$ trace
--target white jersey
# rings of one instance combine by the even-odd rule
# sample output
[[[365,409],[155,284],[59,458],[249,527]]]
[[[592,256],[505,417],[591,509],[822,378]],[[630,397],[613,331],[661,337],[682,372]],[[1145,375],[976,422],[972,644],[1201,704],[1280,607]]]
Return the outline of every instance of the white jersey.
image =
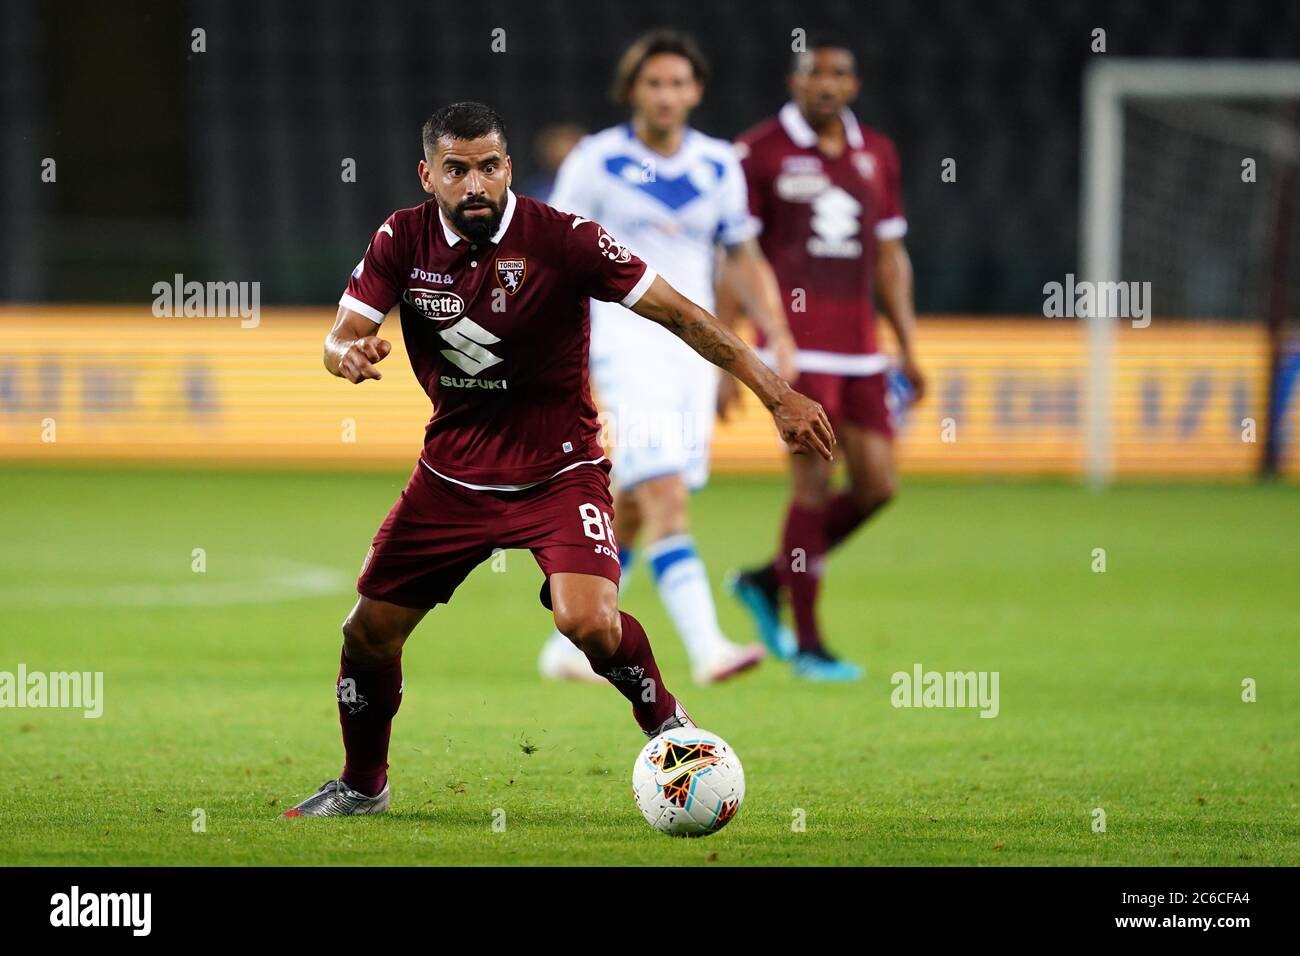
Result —
[[[665,278],[676,290],[711,312],[715,308],[714,271],[716,245],[734,246],[759,234],[759,221],[750,214],[745,177],[730,143],[687,128],[677,153],[665,157],[646,146],[626,123],[586,137],[576,145],[559,170],[549,205],[597,222]],[[614,304],[591,300],[591,355],[592,374],[604,409],[612,412],[616,422],[614,479],[624,488],[663,473],[682,472],[691,487],[701,487],[707,477],[708,447],[713,425],[717,370],[667,330]]]
[[[583,138],[561,165],[549,205],[596,221],[663,276],[678,292],[712,312],[714,305],[714,251],[717,244],[732,246],[758,235],[758,220],[749,213],[745,178],[731,143],[687,128],[677,153],[668,157],[655,152],[636,137],[629,122]],[[594,327],[616,317],[631,326],[646,320],[627,314],[616,305],[592,301],[593,337],[606,337]]]

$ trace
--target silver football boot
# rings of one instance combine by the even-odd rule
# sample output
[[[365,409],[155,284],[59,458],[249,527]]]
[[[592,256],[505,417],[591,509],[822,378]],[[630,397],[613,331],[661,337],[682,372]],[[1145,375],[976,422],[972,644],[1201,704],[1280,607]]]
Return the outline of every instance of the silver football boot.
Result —
[[[385,813],[390,807],[390,788],[387,782],[379,794],[372,797],[360,793],[346,786],[340,778],[323,783],[315,794],[283,813],[284,817],[356,815]]]
[[[644,731],[646,737],[652,739],[670,730],[685,728],[693,728],[697,726],[678,701],[673,715],[668,718],[654,731]]]

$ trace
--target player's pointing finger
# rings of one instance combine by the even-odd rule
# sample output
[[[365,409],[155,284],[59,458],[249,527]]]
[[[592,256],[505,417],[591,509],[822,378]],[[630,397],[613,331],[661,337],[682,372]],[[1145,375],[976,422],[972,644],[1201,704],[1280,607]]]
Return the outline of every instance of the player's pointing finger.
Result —
[[[818,411],[818,415],[813,426],[828,446],[833,446],[838,443],[834,430],[831,426],[828,418],[824,410],[819,406]]]
[[[833,455],[827,443],[819,432],[818,428],[810,426],[807,431],[807,435],[804,440],[807,445],[828,461],[833,461]]]

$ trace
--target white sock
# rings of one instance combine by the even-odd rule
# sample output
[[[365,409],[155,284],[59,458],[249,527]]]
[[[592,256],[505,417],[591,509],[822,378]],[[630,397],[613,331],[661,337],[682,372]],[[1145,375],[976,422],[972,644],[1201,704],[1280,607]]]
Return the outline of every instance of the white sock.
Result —
[[[693,664],[707,662],[719,653],[727,642],[720,629],[707,573],[689,534],[669,535],[646,547],[646,555],[663,604],[673,622]]]

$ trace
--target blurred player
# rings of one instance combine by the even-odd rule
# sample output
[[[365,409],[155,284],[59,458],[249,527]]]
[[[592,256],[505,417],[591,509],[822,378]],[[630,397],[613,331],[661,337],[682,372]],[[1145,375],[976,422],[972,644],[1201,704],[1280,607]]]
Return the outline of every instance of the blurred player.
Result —
[[[661,29],[639,38],[621,58],[612,92],[616,100],[632,108],[631,120],[581,140],[562,165],[550,202],[558,208],[606,223],[634,252],[692,300],[712,309],[716,247],[724,249],[723,270],[750,314],[763,325],[779,371],[794,377],[793,348],[776,280],[756,241],[757,223],[748,211],[745,182],[730,142],[710,137],[686,125],[703,92],[707,66],[692,39]],[[706,568],[689,533],[687,495],[707,481],[710,442],[718,399],[718,370],[666,331],[609,303],[593,301],[591,366],[603,410],[615,423],[616,530],[624,573],[629,570],[638,536],[644,540],[646,558],[663,604],[688,652],[694,679],[702,685],[719,681],[758,664],[763,645],[739,646],[721,632]],[[585,658],[558,632],[544,647],[538,664],[543,675],[558,679],[594,679]]]
[[[736,337],[676,290],[596,223],[514,194],[503,123],[494,110],[477,103],[458,103],[437,111],[424,126],[420,181],[433,200],[394,213],[380,226],[349,281],[323,354],[327,370],[355,384],[382,377],[376,367],[392,350],[376,333],[389,310],[400,302],[402,332],[412,369],[435,406],[415,472],[374,538],[358,579],[359,600],[343,624],[343,648],[336,692],[346,758],[343,771],[284,816],[335,816],[386,812],[390,801],[387,758],[391,724],[402,699],[401,655],[404,642],[432,607],[446,602],[472,569],[499,548],[529,548],[544,573],[541,598],[561,632],[581,648],[594,669],[630,700],[636,722],[649,737],[669,728],[694,725],[662,681],[643,627],[617,607],[618,564],[607,469],[587,379],[588,297],[617,302],[668,329],[757,392],[786,440],[830,457],[834,437],[819,405],[793,391]],[[490,620],[465,639],[491,640]]]
[[[572,123],[552,123],[543,127],[534,137],[534,160],[539,170],[524,183],[517,191],[543,202],[549,203],[559,168],[572,149],[588,133],[583,127]]]
[[[777,115],[741,137],[738,146],[749,187],[751,208],[762,222],[761,245],[775,269],[785,301],[791,304],[789,322],[799,349],[796,389],[822,403],[836,430],[849,481],[847,490],[831,493],[832,464],[806,456],[791,456],[792,495],[777,556],[766,565],[733,577],[728,584],[753,615],[764,641],[780,656],[793,656],[795,674],[813,680],[853,680],[861,677],[861,668],[832,656],[817,626],[816,603],[825,556],[895,495],[896,477],[891,416],[886,402],[889,359],[878,348],[872,296],[878,297],[900,347],[899,368],[919,401],[925,384],[915,358],[911,263],[902,240],[907,230],[901,199],[899,161],[892,141],[859,123],[848,106],[860,92],[854,55],[839,42],[817,42],[795,57],[788,81],[792,99]],[[791,603],[796,628],[797,648],[778,617],[782,591]]]

